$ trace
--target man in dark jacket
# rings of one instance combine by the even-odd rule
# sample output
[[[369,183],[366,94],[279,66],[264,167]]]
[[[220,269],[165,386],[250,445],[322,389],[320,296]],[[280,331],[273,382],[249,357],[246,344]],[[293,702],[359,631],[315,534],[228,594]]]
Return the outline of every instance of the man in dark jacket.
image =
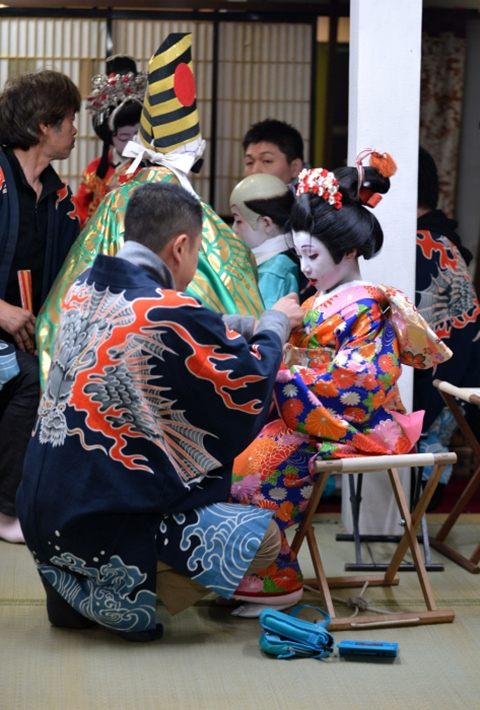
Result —
[[[437,367],[436,372],[415,370],[414,378],[414,410],[425,409],[425,415],[420,448],[422,452],[447,452],[451,436],[456,427],[453,417],[436,388],[432,384],[433,378],[444,380],[456,386],[478,386],[480,382],[480,305],[467,267],[473,256],[463,245],[456,231],[458,223],[438,209],[439,184],[436,166],[432,156],[424,149],[420,147],[419,155],[416,268],[416,306],[433,330],[453,352],[453,357]],[[439,501],[453,469],[450,464],[445,470],[430,507],[434,508]],[[424,467],[424,479],[429,477],[429,469]]]
[[[296,294],[283,297],[255,323],[253,316],[221,316],[184,292],[196,272],[202,241],[202,208],[199,200],[177,184],[147,183],[132,192],[125,215],[125,243],[115,257],[98,254],[92,268],[77,279],[65,296],[53,359],[25,463],[25,469],[17,500],[22,528],[46,588],[49,619],[56,626],[83,628],[95,622],[119,631],[127,640],[153,640],[162,635],[161,625],[155,625],[156,590],[171,613],[177,613],[210,590],[230,599],[246,573],[261,569],[259,550],[265,566],[270,565],[280,550],[280,535],[270,509],[230,503],[233,459],[257,436],[268,415],[276,375],[290,330],[302,321]],[[261,549],[267,536],[269,553]]]
[[[12,542],[23,541],[15,510],[15,495],[21,479],[24,457],[39,400],[38,362],[35,354],[35,319],[79,230],[79,222],[69,189],[50,164],[52,160],[62,160],[68,158],[75,143],[75,115],[80,108],[81,98],[78,89],[68,77],[60,72],[45,70],[21,76],[8,81],[0,95],[0,368],[3,354],[10,359],[8,374],[0,380],[0,455],[0,537]],[[27,284],[31,281],[31,294],[20,292],[19,271]]]

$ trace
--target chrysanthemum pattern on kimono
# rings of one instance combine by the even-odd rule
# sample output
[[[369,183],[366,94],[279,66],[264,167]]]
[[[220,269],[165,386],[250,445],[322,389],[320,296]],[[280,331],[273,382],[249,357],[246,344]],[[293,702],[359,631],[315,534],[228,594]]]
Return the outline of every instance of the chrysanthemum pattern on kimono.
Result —
[[[235,461],[232,494],[234,500],[274,510],[283,538],[282,550],[277,560],[268,568],[244,580],[237,591],[243,595],[284,594],[301,587],[302,578],[298,563],[289,547],[283,531],[300,520],[313,488],[312,464],[317,456],[327,459],[369,455],[402,454],[410,450],[420,434],[422,414],[406,415],[398,390],[402,362],[412,361],[425,368],[450,356],[441,344],[430,338],[424,325],[412,305],[404,295],[392,289],[358,284],[337,291],[320,303],[313,297],[304,303],[303,329],[292,335],[285,349],[284,364],[277,376],[275,398],[281,418],[266,425],[259,436]]]

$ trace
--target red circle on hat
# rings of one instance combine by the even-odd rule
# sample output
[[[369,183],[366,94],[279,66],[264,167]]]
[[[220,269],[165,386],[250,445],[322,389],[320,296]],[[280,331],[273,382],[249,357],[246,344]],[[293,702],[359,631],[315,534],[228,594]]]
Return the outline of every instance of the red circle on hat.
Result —
[[[176,68],[174,74],[174,91],[180,103],[185,106],[191,106],[195,100],[195,80],[192,71],[186,63],[181,63]]]

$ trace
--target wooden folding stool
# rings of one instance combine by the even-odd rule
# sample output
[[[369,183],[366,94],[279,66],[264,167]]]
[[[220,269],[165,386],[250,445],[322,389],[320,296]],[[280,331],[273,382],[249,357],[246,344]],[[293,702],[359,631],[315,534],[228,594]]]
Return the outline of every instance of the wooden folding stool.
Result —
[[[448,545],[444,542],[457,520],[480,485],[480,445],[454,398],[457,398],[480,407],[480,388],[455,387],[446,381],[434,380],[433,384],[438,388],[445,402],[455,419],[467,443],[471,448],[479,464],[465,489],[435,537],[430,537],[431,546],[453,561],[460,565],[472,573],[476,574],[480,573],[480,542],[476,547],[469,559]]]
[[[314,465],[315,471],[319,474],[313,492],[291,545],[296,554],[306,537],[316,577],[305,581],[305,585],[316,588],[323,598],[325,608],[332,619],[328,629],[335,630],[369,627],[417,625],[452,622],[455,616],[453,610],[437,609],[416,535],[416,530],[423,516],[445,467],[449,463],[455,463],[457,458],[455,453],[438,454],[415,454],[351,458],[335,460],[317,460]],[[330,474],[376,473],[387,470],[405,531],[397,546],[387,570],[384,574],[326,577],[312,522],[327,480]],[[390,586],[399,584],[397,571],[408,548],[411,552],[426,605],[426,611],[414,612],[377,614],[373,616],[336,617],[330,589],[363,587],[367,581],[370,586]],[[412,513],[409,510],[397,471],[399,467],[422,467],[434,465],[432,473]]]

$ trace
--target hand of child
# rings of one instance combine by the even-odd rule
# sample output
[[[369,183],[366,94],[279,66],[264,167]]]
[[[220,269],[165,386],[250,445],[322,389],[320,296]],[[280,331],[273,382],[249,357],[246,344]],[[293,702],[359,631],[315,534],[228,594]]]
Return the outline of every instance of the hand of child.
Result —
[[[293,292],[281,298],[270,308],[281,311],[289,318],[292,330],[299,327],[302,322],[302,311],[299,302],[298,293]]]

